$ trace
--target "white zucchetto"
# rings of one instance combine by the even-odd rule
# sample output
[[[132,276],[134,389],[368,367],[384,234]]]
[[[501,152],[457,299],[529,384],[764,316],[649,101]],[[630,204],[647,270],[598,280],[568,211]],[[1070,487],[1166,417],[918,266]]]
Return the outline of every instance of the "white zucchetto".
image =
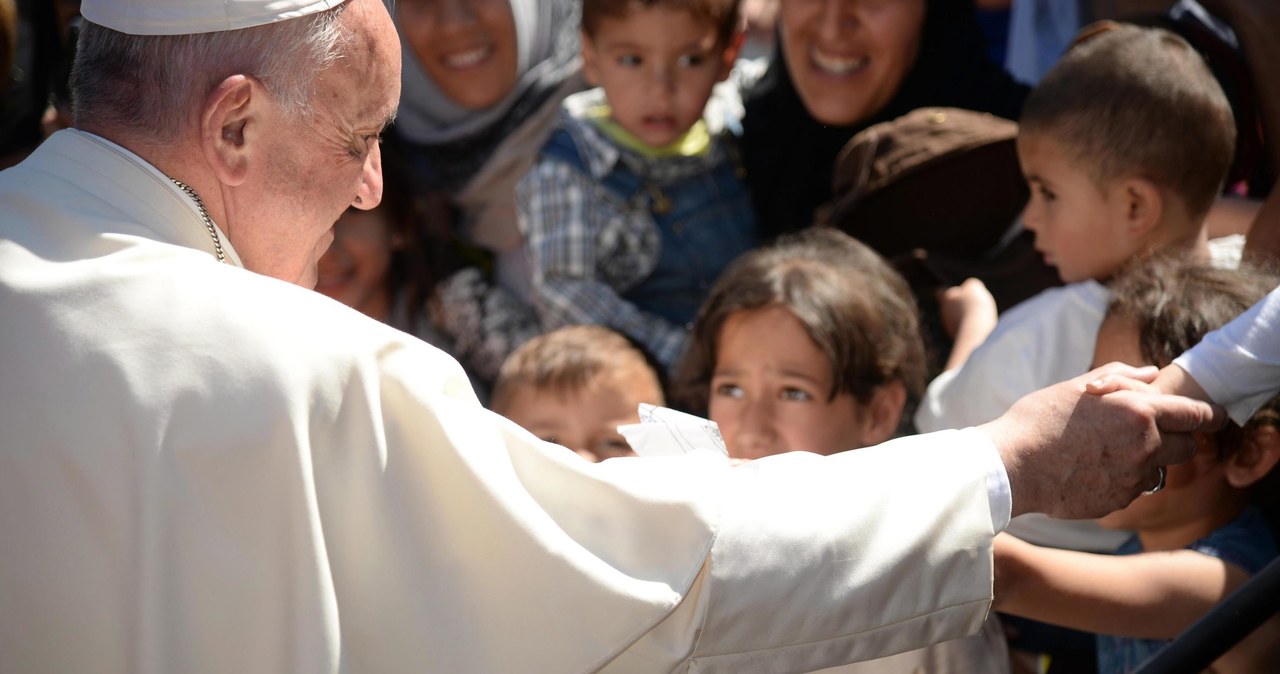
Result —
[[[127,34],[138,35],[176,35],[205,33],[241,29],[301,17],[338,6],[346,0],[83,0],[80,8],[82,16],[93,23]]]

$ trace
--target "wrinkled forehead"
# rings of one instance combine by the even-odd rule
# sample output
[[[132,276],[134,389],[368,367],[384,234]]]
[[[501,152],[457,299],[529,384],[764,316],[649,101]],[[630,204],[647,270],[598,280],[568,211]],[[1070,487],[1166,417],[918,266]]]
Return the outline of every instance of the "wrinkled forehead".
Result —
[[[350,0],[350,5],[344,12],[342,20],[348,33],[343,56],[334,66],[345,72],[349,82],[354,82],[356,88],[341,92],[345,96],[353,96],[362,117],[391,118],[399,99],[401,60],[399,39],[387,9],[380,0]]]

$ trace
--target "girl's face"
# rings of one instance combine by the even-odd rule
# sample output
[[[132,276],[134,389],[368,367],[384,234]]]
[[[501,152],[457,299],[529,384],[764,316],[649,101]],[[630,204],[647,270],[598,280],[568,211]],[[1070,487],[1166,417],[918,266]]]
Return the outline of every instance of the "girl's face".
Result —
[[[925,0],[783,0],[780,16],[783,57],[805,107],[814,118],[825,124],[841,126],[858,123],[872,117],[889,103],[916,62],[925,16]]]
[[[390,312],[390,296],[387,279],[396,243],[384,209],[366,211],[348,209],[335,224],[333,243],[320,259],[318,265],[317,291],[378,320],[386,320]]]
[[[732,458],[752,459],[792,451],[807,451],[825,455],[882,442],[886,437],[874,437],[869,415],[851,393],[841,393],[828,402],[833,376],[830,361],[809,336],[801,322],[787,308],[777,305],[732,313],[724,323],[717,338],[717,359],[710,386],[709,417],[718,424]]]
[[[515,24],[509,0],[400,0],[396,4],[397,22],[418,61],[443,94],[462,107],[474,110],[484,109],[502,100],[514,87],[517,81],[518,60]]]

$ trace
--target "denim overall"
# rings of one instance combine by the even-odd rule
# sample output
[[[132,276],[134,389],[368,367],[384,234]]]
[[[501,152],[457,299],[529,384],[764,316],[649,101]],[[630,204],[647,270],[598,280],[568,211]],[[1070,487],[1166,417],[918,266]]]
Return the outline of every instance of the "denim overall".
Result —
[[[660,184],[637,173],[620,160],[601,181],[602,186],[619,200],[625,210],[647,210],[659,233],[659,256],[654,268],[646,278],[619,295],[640,309],[678,325],[689,326],[716,279],[729,263],[741,254],[755,247],[757,240],[756,220],[745,184],[738,175],[738,162],[731,158],[717,164],[711,171],[698,173],[667,183]],[[571,135],[565,129],[557,129],[542,150],[544,155],[563,161],[583,173],[588,173],[588,168]]]

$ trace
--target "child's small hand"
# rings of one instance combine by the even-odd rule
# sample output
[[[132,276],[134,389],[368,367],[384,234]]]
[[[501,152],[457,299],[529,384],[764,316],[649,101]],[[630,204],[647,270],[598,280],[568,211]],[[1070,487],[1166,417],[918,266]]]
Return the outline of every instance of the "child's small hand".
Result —
[[[981,330],[984,338],[996,324],[998,312],[995,300],[983,282],[976,278],[969,278],[959,285],[947,288],[941,291],[939,299],[941,320],[948,336],[955,339],[962,328],[972,327],[975,331]]]
[[[947,288],[939,293],[940,315],[943,326],[953,343],[952,349],[944,368],[950,370],[961,367],[969,356],[987,337],[995,328],[998,318],[998,310],[993,296],[979,279],[969,278],[958,286]]]

